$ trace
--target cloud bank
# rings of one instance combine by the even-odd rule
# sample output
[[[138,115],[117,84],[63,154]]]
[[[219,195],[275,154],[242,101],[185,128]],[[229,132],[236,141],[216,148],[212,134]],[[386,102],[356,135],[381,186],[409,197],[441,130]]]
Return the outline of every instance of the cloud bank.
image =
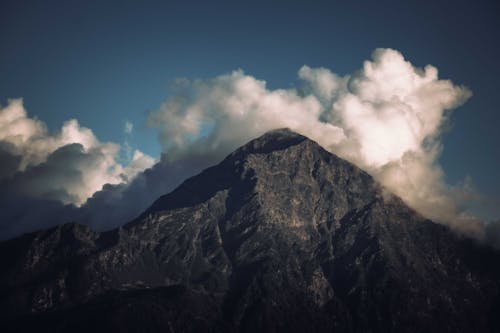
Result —
[[[49,133],[46,126],[42,121],[28,117],[21,99],[9,101],[8,105],[0,109],[0,153],[2,157],[2,167],[0,171],[0,181],[5,192],[15,195],[58,201],[64,204],[72,204],[79,207],[90,197],[102,188],[104,184],[112,184],[125,183],[131,180],[140,172],[154,164],[154,159],[138,151],[135,152],[131,161],[128,166],[123,166],[116,161],[120,148],[118,144],[100,142],[95,136],[90,129],[81,127],[76,120],[70,120],[64,123],[60,131],[54,134]]]
[[[485,225],[467,213],[469,203],[481,201],[468,180],[456,185],[448,185],[438,159],[442,150],[441,137],[452,110],[466,101],[472,95],[468,89],[439,78],[437,69],[430,65],[420,68],[414,66],[397,51],[390,49],[377,49],[361,69],[349,75],[340,76],[328,69],[303,66],[298,72],[298,85],[292,89],[268,89],[265,82],[246,74],[241,70],[209,79],[176,80],[172,93],[159,108],[148,115],[147,124],[158,133],[164,153],[156,164],[152,158],[131,147],[134,124],[126,121],[123,128],[125,139],[123,145],[100,142],[90,130],[80,126],[76,120],[67,121],[57,133],[49,133],[44,123],[28,116],[20,100],[11,100],[0,112],[0,238],[8,238],[24,232],[71,221],[88,224],[99,231],[124,224],[138,215],[160,196],[172,190],[186,178],[217,162],[242,144],[272,129],[287,127],[316,141],[328,150],[352,162],[371,174],[390,191],[398,195],[409,205],[425,216],[459,231],[493,242],[498,239],[498,224]]]
[[[430,65],[420,68],[415,67],[396,50],[378,48],[360,70],[350,75],[340,76],[325,68],[302,67],[298,73],[300,84],[298,88],[270,90],[266,86],[266,82],[247,75],[241,70],[206,80],[178,80],[175,94],[164,102],[160,109],[149,114],[148,124],[159,131],[160,141],[169,160],[173,161],[196,155],[209,153],[215,156],[222,157],[250,139],[276,128],[287,127],[313,139],[330,151],[354,163],[370,173],[386,187],[423,215],[465,232],[479,234],[483,231],[480,222],[469,216],[457,204],[458,196],[464,189],[447,185],[444,180],[444,173],[437,161],[442,148],[440,137],[449,117],[449,111],[461,105],[471,96],[471,92],[466,88],[438,78],[438,70]]]

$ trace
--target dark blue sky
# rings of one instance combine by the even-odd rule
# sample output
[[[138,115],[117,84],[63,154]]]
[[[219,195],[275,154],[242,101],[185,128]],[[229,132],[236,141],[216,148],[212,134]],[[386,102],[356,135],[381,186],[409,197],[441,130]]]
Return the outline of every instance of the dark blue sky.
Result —
[[[83,126],[90,127],[101,140],[123,141],[123,126],[126,119],[135,123],[134,145],[151,155],[158,156],[160,151],[154,132],[146,129],[144,125],[146,111],[157,108],[168,95],[169,84],[177,77],[202,78],[212,77],[239,68],[260,79],[266,80],[271,88],[288,88],[296,81],[298,69],[303,65],[326,67],[339,74],[349,73],[359,68],[376,47],[387,47],[397,49],[416,66],[435,65],[440,71],[440,76],[469,87],[475,94],[467,103],[454,112],[451,129],[445,134],[441,163],[451,185],[469,174],[480,191],[494,198],[500,198],[500,115],[497,98],[500,85],[500,3],[495,1],[294,1],[178,1],[41,1],[3,0],[0,5],[0,104],[5,105],[8,98],[23,97],[28,112],[46,122],[53,131],[59,128],[64,120],[76,117]]]

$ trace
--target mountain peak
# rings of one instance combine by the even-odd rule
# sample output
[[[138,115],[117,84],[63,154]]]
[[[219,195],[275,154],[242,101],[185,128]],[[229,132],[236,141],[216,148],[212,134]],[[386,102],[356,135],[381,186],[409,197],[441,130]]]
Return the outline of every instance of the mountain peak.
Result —
[[[218,192],[227,191],[233,192],[238,191],[241,195],[244,188],[248,196],[257,194],[261,197],[273,196],[281,192],[285,196],[296,189],[293,183],[299,179],[306,185],[317,191],[319,187],[327,187],[336,193],[330,198],[337,201],[337,217],[361,203],[365,204],[378,193],[378,185],[370,175],[353,165],[324,150],[319,144],[287,128],[282,128],[267,132],[261,136],[248,142],[229,155],[219,164],[206,169],[201,173],[188,179],[172,192],[161,197],[132,224],[139,222],[141,218],[155,212],[194,206],[210,199]],[[274,202],[281,201],[280,196],[273,199],[263,199],[262,202]],[[286,199],[282,203],[284,213],[286,204]],[[313,203],[302,199],[304,205]],[[348,196],[352,197],[348,206]],[[293,195],[300,196],[300,192]]]
[[[275,150],[282,150],[287,148],[298,144],[304,141],[309,139],[293,131],[288,128],[280,128],[269,131],[265,133],[261,136],[257,138],[252,140],[235,151],[230,156],[238,155],[244,153],[268,153]]]
[[[264,139],[268,138],[268,139],[281,137],[285,139],[286,138],[302,137],[305,138],[305,137],[301,135],[287,127],[282,127],[284,128],[278,128],[270,130],[265,133],[258,138]]]
[[[14,331],[29,331],[41,327],[47,330],[115,331],[126,330],[157,331],[288,332],[292,331],[341,332],[499,332],[500,323],[496,320],[500,302],[500,273],[492,263],[500,259],[497,253],[490,254],[460,240],[446,228],[423,218],[394,196],[382,196],[379,185],[366,172],[328,152],[315,142],[288,129],[277,129],[247,143],[218,164],[187,180],[172,192],[161,197],[144,213],[127,226],[101,233],[93,233],[82,227],[68,225],[0,244],[0,259],[4,263],[0,276],[0,323],[8,322]]]

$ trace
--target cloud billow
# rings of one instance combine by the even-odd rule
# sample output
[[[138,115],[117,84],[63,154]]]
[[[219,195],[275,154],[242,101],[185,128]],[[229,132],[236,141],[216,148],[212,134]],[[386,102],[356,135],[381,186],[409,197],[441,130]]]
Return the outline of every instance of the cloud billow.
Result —
[[[182,159],[188,156],[208,153],[222,157],[248,140],[275,128],[287,127],[311,138],[330,151],[352,162],[369,172],[387,188],[401,197],[411,206],[424,215],[466,232],[481,233],[480,223],[459,209],[456,200],[456,188],[444,183],[444,174],[437,161],[442,148],[440,138],[443,127],[448,121],[449,111],[459,106],[471,96],[471,92],[465,87],[454,85],[451,81],[439,79],[437,69],[429,65],[422,69],[415,67],[397,51],[390,49],[376,49],[371,60],[365,61],[362,69],[350,75],[340,76],[327,69],[304,66],[298,72],[301,85],[294,89],[268,90],[265,82],[246,74],[240,70],[208,80],[179,80],[176,94],[165,101],[159,109],[149,115],[149,124],[160,132],[159,136],[165,152],[171,160]]]
[[[125,167],[115,161],[121,146],[116,144],[100,142],[95,136],[90,129],[81,127],[75,119],[65,122],[60,131],[55,134],[50,134],[42,121],[28,117],[21,100],[9,100],[9,105],[0,109],[0,149],[4,159],[9,161],[8,166],[1,169],[0,180],[13,192],[35,197],[60,201],[65,204],[81,205],[105,184],[114,184],[125,182],[154,163],[153,159],[137,151],[129,166]]]
[[[123,131],[126,137],[124,145],[100,142],[89,129],[81,127],[76,120],[67,121],[58,133],[49,134],[44,123],[28,117],[20,100],[11,100],[7,106],[0,109],[0,182],[2,186],[0,193],[0,238],[7,238],[20,233],[70,221],[85,223],[100,231],[126,223],[138,215],[160,196],[172,190],[186,178],[217,162],[242,144],[272,129],[287,127],[316,141],[328,150],[352,162],[371,174],[390,191],[398,195],[409,205],[425,216],[465,233],[484,239],[496,239],[494,235],[484,235],[490,230],[495,230],[467,213],[467,202],[478,198],[467,178],[462,184],[448,185],[438,159],[442,149],[441,135],[452,110],[466,101],[472,95],[468,89],[438,78],[438,70],[431,65],[417,69],[397,51],[390,49],[376,49],[371,60],[365,61],[361,69],[349,75],[340,76],[325,68],[302,67],[298,72],[299,84],[293,89],[267,89],[265,81],[259,80],[239,70],[210,79],[176,80],[173,92],[158,109],[149,113],[146,124],[158,132],[163,154],[154,165],[154,159],[137,150],[133,153],[129,142],[134,125],[126,120]],[[117,163],[120,148],[126,154],[126,163]],[[33,208],[28,212],[22,206],[26,201]]]
[[[7,235],[35,229],[59,222],[63,223],[73,219],[75,211],[106,184],[128,183],[139,173],[154,164],[154,159],[137,151],[128,166],[123,166],[116,161],[120,148],[118,144],[101,142],[97,139],[91,130],[80,126],[76,120],[66,121],[58,133],[49,133],[45,124],[38,119],[29,117],[20,99],[9,101],[8,105],[0,109],[0,156],[1,160],[0,175],[0,203],[2,222],[0,228],[3,238]],[[28,210],[24,203],[30,203]]]

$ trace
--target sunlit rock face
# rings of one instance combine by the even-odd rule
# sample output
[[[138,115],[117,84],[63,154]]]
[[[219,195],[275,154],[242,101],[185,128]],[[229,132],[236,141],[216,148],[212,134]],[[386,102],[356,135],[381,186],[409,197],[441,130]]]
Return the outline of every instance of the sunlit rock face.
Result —
[[[11,330],[81,331],[244,332],[494,332],[499,330],[500,254],[454,234],[446,228],[422,217],[384,189],[362,170],[326,151],[313,141],[286,129],[271,131],[238,149],[220,163],[187,180],[174,191],[161,197],[139,217],[119,229],[98,233],[80,225],[70,224],[0,243],[0,254],[3,265],[0,275],[0,314],[3,326]]]

